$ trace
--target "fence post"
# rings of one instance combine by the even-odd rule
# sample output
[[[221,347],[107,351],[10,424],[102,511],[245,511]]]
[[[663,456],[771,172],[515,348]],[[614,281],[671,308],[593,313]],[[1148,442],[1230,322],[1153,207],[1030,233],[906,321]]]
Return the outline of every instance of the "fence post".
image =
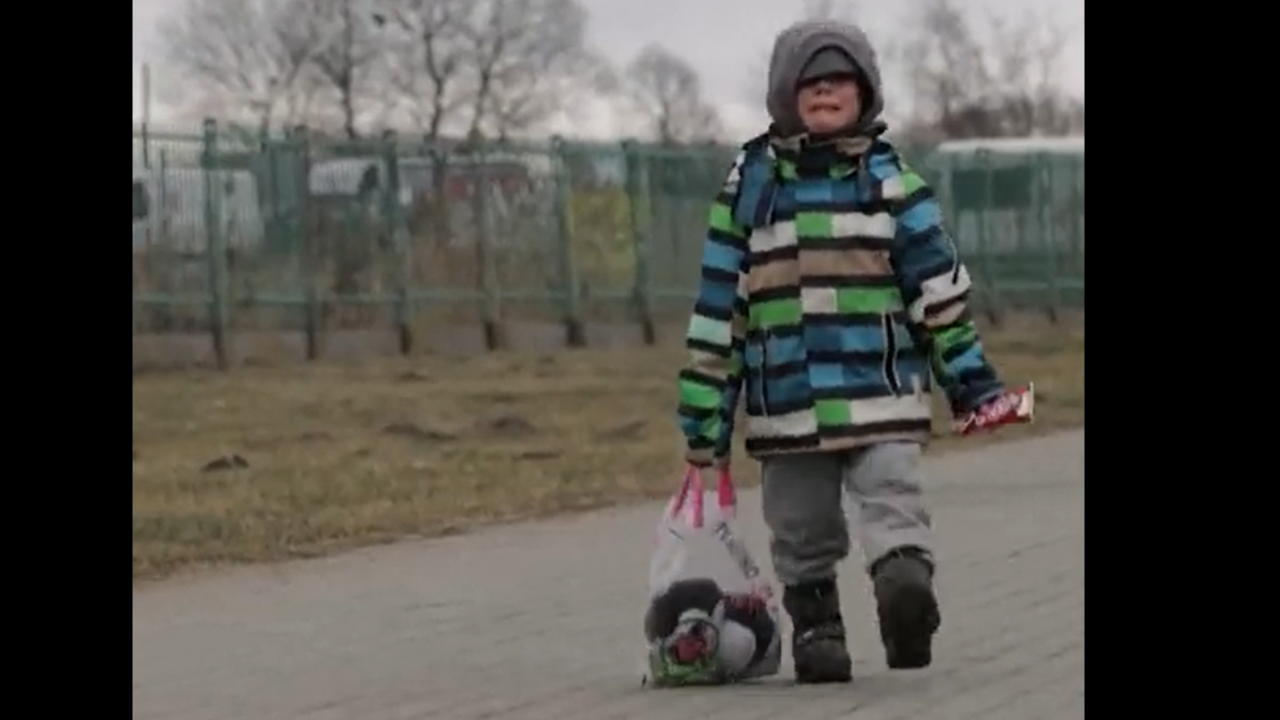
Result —
[[[169,165],[167,148],[160,148],[158,155],[158,196],[156,204],[159,209],[160,217],[158,242],[163,246],[171,247],[171,221],[167,209],[170,204],[168,194],[168,169]]]
[[[555,214],[556,218],[562,281],[564,286],[563,307],[566,345],[576,348],[585,346],[585,335],[581,313],[580,285],[575,250],[575,241],[571,202],[572,197],[569,165],[565,156],[567,148],[563,138],[557,135],[552,138],[552,150]]]
[[[202,124],[202,145],[201,162],[204,200],[203,204],[206,241],[206,258],[210,298],[209,311],[214,354],[219,370],[226,371],[229,367],[227,328],[229,311],[227,293],[226,239],[221,231],[220,185],[217,178],[218,162],[218,135],[216,121],[207,117]]]
[[[133,227],[131,237],[131,262],[133,297],[132,295],[133,335],[138,335],[140,328],[140,307],[138,295],[138,268],[140,260],[150,244],[148,236],[152,225],[152,218],[156,210],[150,206],[155,204],[150,197],[150,188],[153,184],[150,180],[150,173],[143,173],[141,181],[135,173],[134,184],[142,182],[142,193],[135,192],[133,196]]]
[[[387,236],[387,243],[398,263],[396,295],[393,312],[397,329],[400,354],[408,356],[412,351],[413,342],[412,329],[412,306],[409,289],[411,280],[408,234],[404,225],[404,215],[401,203],[401,187],[398,158],[398,146],[395,132],[388,130],[382,134],[382,156],[387,175],[387,181],[383,196],[384,231]]]
[[[1083,278],[1084,233],[1083,222],[1084,207],[1083,196],[1083,159],[1073,157],[1070,162],[1070,184],[1068,198],[1066,205],[1068,212],[1069,252],[1069,275],[1071,279],[1073,310],[1075,302],[1083,302],[1083,294],[1080,300],[1076,301],[1075,290],[1078,285],[1082,286]]]
[[[472,188],[472,203],[474,219],[477,226],[477,249],[482,299],[482,322],[486,349],[490,351],[501,349],[507,344],[501,318],[502,299],[493,236],[492,207],[489,195],[491,178],[487,145],[484,140],[473,139],[468,154],[470,161],[475,170]]]
[[[158,196],[156,204],[160,219],[157,238],[150,235],[150,226],[148,230],[148,251],[157,243],[162,247],[171,249],[176,247],[173,242],[172,221],[168,209],[171,204],[169,194],[168,149],[161,147],[158,154]],[[155,308],[153,317],[159,318],[156,322],[161,329],[172,330],[174,326],[174,305],[172,295],[164,303]],[[167,268],[169,287],[180,287],[173,277],[174,272],[172,268]],[[150,262],[145,267],[148,277],[152,275]]]
[[[272,142],[265,130],[261,128],[258,143],[260,168],[258,185],[264,225],[264,250],[269,252],[282,250],[288,246],[288,235],[283,226],[283,217],[280,185],[279,166],[282,157],[288,157],[292,135],[286,130],[281,144]]]
[[[983,198],[978,215],[978,246],[980,261],[987,284],[987,291],[986,315],[991,323],[997,327],[1001,324],[1002,296],[996,265],[992,256],[989,239],[990,233],[989,210],[993,205],[993,174],[989,151],[985,150],[978,150],[974,157],[978,160],[983,184]]]
[[[1046,276],[1046,314],[1051,323],[1058,322],[1058,310],[1060,303],[1060,291],[1057,264],[1057,237],[1054,230],[1053,207],[1054,197],[1054,163],[1048,153],[1038,153],[1035,160],[1036,166],[1037,223],[1039,227],[1039,236],[1044,247],[1043,266]]]
[[[656,345],[656,331],[653,316],[652,257],[652,244],[648,233],[646,193],[641,189],[647,185],[642,180],[642,169],[637,143],[633,140],[625,140],[622,145],[625,162],[625,184],[635,262],[635,274],[633,288],[633,304],[641,328],[643,341],[647,345]]]
[[[309,129],[304,125],[298,125],[293,129],[292,138],[297,201],[297,250],[300,254],[300,267],[303,277],[305,354],[308,361],[319,360],[321,353],[321,338],[323,331],[322,305],[318,285],[320,266],[320,255],[317,237],[313,227],[310,184],[311,159]]]
[[[138,256],[135,249],[132,259],[131,267],[132,271],[132,286],[133,290],[132,301],[132,334],[136,337],[139,333],[141,328],[140,313],[140,307],[138,293]]]

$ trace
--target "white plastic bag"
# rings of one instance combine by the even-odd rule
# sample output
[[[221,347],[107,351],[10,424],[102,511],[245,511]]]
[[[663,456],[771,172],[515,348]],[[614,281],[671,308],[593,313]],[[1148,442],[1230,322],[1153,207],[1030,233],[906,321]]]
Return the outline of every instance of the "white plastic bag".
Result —
[[[649,575],[649,598],[656,597],[677,580],[696,577],[713,578],[726,592],[756,592],[769,594],[768,586],[761,581],[759,569],[734,527],[736,512],[736,491],[728,469],[720,470],[716,491],[706,491],[699,468],[689,467],[678,490],[669,501],[656,526]]]
[[[727,468],[719,473],[717,490],[706,491],[699,468],[689,467],[680,488],[668,502],[657,524],[649,571],[649,601],[659,596],[679,580],[713,579],[723,592],[751,594],[764,600],[780,634],[780,612],[773,600],[772,591],[760,576],[760,570],[734,527],[737,494]],[[722,606],[707,620],[720,627],[721,644],[715,673],[693,680],[693,684],[714,683],[776,674],[780,648],[771,646],[767,661],[748,668],[748,659],[753,655],[754,639],[733,623],[725,626]],[[650,643],[646,653],[646,678],[657,685],[684,684],[689,678],[674,682],[672,677],[663,678],[659,666],[667,667],[658,658],[661,652],[660,645]],[[771,644],[776,647],[780,640],[776,633]]]

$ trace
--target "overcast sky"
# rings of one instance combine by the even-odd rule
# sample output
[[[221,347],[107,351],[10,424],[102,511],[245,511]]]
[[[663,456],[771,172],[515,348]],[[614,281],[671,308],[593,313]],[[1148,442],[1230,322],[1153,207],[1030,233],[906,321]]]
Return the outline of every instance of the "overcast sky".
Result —
[[[756,125],[764,120],[762,101],[750,102],[751,72],[760,66],[776,32],[798,16],[803,0],[579,0],[591,13],[591,43],[619,65],[625,64],[646,44],[659,43],[686,59],[702,74],[707,97],[717,103],[731,131],[744,137],[759,131]],[[1076,30],[1068,53],[1065,82],[1074,93],[1084,95],[1084,0],[958,0],[961,4],[1009,15],[1027,11],[1045,14]],[[164,72],[156,41],[158,19],[182,6],[184,0],[133,0],[133,78],[134,120],[141,117],[140,64],[150,63],[154,75]],[[893,32],[899,25],[905,3],[885,0],[857,0],[857,19],[875,41]],[[171,110],[153,103],[152,118],[159,123],[171,114]]]

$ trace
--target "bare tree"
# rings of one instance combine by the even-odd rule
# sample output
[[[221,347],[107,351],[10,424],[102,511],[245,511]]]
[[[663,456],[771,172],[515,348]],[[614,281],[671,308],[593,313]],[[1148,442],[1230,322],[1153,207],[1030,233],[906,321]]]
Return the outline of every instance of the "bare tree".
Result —
[[[461,31],[468,44],[470,122],[467,136],[477,138],[488,132],[499,137],[534,128],[547,119],[584,83],[600,82],[604,76],[597,71],[604,63],[586,47],[587,13],[577,0],[473,0]]]
[[[909,134],[923,140],[958,138],[1045,135],[1063,135],[1083,129],[1083,100],[1072,98],[1062,89],[1060,73],[1071,31],[1041,13],[1014,20],[989,15],[979,24],[953,0],[918,0],[898,56],[904,62],[907,85],[913,105]]]
[[[298,93],[316,50],[312,36],[292,20],[298,0],[191,0],[161,23],[162,52],[170,67],[176,72],[167,79],[179,102],[187,104],[197,100],[205,108],[217,107],[224,116],[248,117],[268,126],[281,115],[297,109]]]
[[[292,17],[301,34],[308,37],[314,50],[310,59],[315,71],[314,76],[318,83],[326,85],[340,113],[343,132],[350,139],[358,138],[357,119],[361,109],[368,109],[368,85],[371,78],[371,65],[383,54],[380,16],[375,14],[371,0],[294,0]]]
[[[627,90],[638,111],[647,117],[652,133],[661,143],[678,143],[717,138],[722,134],[721,122],[715,109],[703,100],[700,76],[686,61],[658,45],[649,45],[642,50],[627,69]]]
[[[469,47],[462,33],[469,0],[383,0],[383,6],[377,17],[385,19],[388,33],[393,35],[388,47],[389,78],[392,86],[399,96],[397,100],[406,107],[411,118],[431,141],[438,141],[447,123],[466,105],[462,91]]]

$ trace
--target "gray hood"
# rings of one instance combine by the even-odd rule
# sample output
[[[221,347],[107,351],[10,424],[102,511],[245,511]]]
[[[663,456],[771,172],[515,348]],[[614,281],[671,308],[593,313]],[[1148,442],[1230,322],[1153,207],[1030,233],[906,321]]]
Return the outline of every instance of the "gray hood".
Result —
[[[863,97],[863,112],[854,129],[861,132],[873,125],[883,110],[882,81],[875,52],[864,32],[854,25],[828,20],[806,20],[794,24],[781,32],[776,38],[770,60],[766,106],[779,134],[786,136],[801,134],[804,130],[797,111],[797,81],[806,63],[820,50],[827,47],[834,47],[846,52],[862,71],[870,85],[871,97]]]

